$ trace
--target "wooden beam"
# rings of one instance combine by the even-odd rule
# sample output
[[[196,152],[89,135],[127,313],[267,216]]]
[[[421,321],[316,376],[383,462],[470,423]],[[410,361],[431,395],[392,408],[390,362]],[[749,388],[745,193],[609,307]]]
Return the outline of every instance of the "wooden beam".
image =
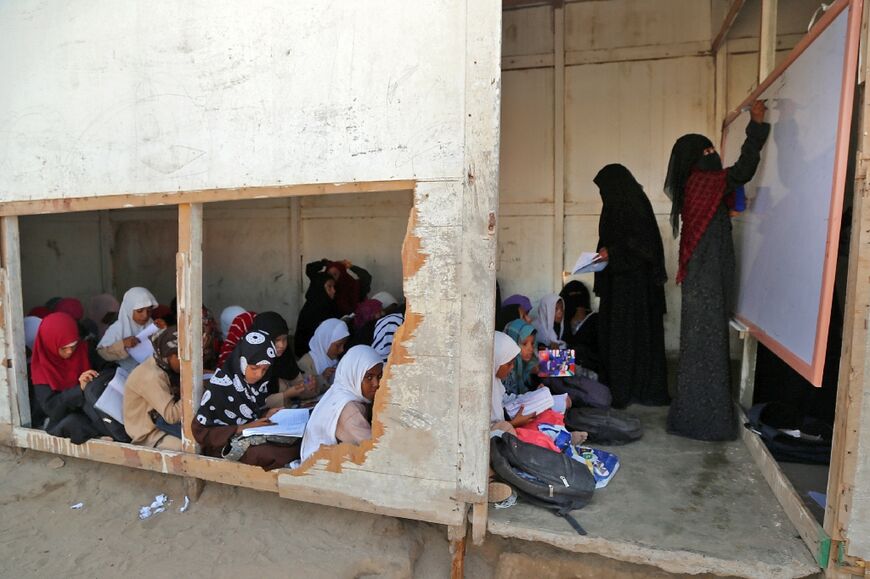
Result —
[[[203,208],[202,204],[181,204],[178,209],[179,239],[179,250],[177,256],[177,292],[179,351],[181,366],[182,432],[182,446],[185,453],[197,454],[199,449],[192,435],[191,424],[202,396],[203,355],[202,332],[202,262]],[[201,480],[188,477],[185,481],[189,497],[194,500],[198,497],[202,489]]]
[[[669,44],[638,46],[602,49],[566,51],[565,56],[566,66],[635,61],[644,61],[691,57],[710,56],[709,45],[703,41],[693,41]]]
[[[759,51],[759,60],[758,81],[760,85],[776,67],[775,57],[776,53],[777,21],[777,4],[778,0],[762,0],[760,26]]]
[[[552,68],[556,59],[552,53],[536,54],[526,55],[508,56],[502,57],[501,66],[502,71],[531,69],[544,68]]]
[[[2,246],[2,267],[5,273],[4,280],[3,308],[6,351],[7,382],[10,394],[11,425],[30,427],[31,421],[26,355],[23,322],[24,315],[22,300],[22,277],[20,253],[19,225],[17,217],[3,217],[0,226],[2,230],[2,238],[0,242]]]
[[[717,53],[727,38],[728,33],[729,33],[741,10],[745,4],[746,0],[732,0],[731,4],[717,34],[712,43],[711,52],[715,54]]]
[[[400,191],[413,191],[416,182],[412,180],[304,184],[255,187],[223,188],[188,191],[178,191],[132,194],[105,195],[101,196],[17,201],[8,201],[0,204],[0,216],[60,213],[168,205],[179,205],[185,203],[202,203],[283,197],[327,195],[351,193]]]
[[[554,43],[555,66],[554,71],[554,189],[553,220],[553,252],[552,256],[553,270],[552,287],[557,294],[563,285],[565,198],[565,93],[566,89],[565,76],[565,24],[564,7],[554,8],[554,20],[555,24]]]
[[[795,490],[792,484],[782,471],[758,435],[742,426],[748,421],[742,408],[737,404],[738,419],[741,425],[740,434],[750,453],[786,514],[816,559],[821,569],[827,566],[830,550],[830,539],[811,513]]]
[[[714,122],[713,129],[717,135],[721,135],[724,120],[728,112],[727,107],[727,83],[728,59],[729,49],[727,44],[725,49],[716,52],[714,56],[715,72]]]

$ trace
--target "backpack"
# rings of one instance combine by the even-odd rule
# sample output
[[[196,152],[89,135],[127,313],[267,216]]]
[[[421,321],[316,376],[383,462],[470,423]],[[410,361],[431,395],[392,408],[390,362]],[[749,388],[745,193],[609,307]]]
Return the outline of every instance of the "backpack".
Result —
[[[100,410],[95,406],[115,374],[116,367],[110,367],[101,371],[99,375],[86,385],[84,392],[85,401],[82,409],[90,419],[96,429],[104,436],[110,436],[114,441],[129,443],[131,439],[125,430],[123,424],[108,414]]]
[[[612,395],[609,388],[597,381],[585,376],[578,375],[570,377],[552,377],[542,379],[542,383],[548,387],[553,394],[568,394],[574,406],[586,406],[605,409],[610,408],[612,401]]]
[[[504,433],[490,438],[490,463],[498,478],[511,486],[529,502],[548,509],[564,519],[582,536],[587,533],[569,512],[584,507],[591,499],[597,483],[587,467],[563,454],[549,449],[526,443],[509,433]]]
[[[619,410],[611,409],[587,408],[571,407],[565,415],[565,427],[571,431],[584,431],[588,433],[587,443],[606,445],[621,445],[638,440],[643,436],[643,428],[639,418]]]
[[[748,422],[745,427],[759,435],[762,441],[777,461],[810,464],[830,464],[832,429],[830,425],[811,417],[801,415],[800,411],[784,403],[773,402],[756,404],[747,413]],[[778,428],[787,428],[801,431],[802,437],[797,438],[783,432]],[[812,439],[806,436],[815,435]]]

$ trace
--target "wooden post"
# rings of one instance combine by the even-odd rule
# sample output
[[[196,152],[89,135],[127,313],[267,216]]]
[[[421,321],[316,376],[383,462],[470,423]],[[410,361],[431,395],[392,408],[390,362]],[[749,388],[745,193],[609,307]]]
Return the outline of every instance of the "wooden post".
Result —
[[[714,122],[713,131],[720,136],[720,144],[721,142],[721,133],[725,117],[728,113],[727,106],[727,67],[728,54],[727,43],[725,43],[719,51],[715,53],[715,91],[714,114]]]
[[[183,452],[197,454],[199,449],[192,435],[191,422],[194,418],[202,393],[203,355],[202,332],[202,263],[203,207],[201,203],[180,204],[178,208],[179,232],[179,249],[176,262],[177,270],[177,288],[179,351],[181,363],[182,428],[182,442]],[[185,477],[186,494],[193,500],[197,499],[203,488],[203,482],[199,479]]]
[[[463,518],[463,524],[455,526],[448,526],[448,536],[450,552],[452,556],[451,567],[451,579],[464,579],[464,561],[466,552],[467,530],[467,519]]]
[[[563,285],[564,255],[565,187],[565,170],[564,166],[565,144],[565,55],[564,28],[564,6],[560,3],[554,7],[554,144],[554,193],[553,216],[553,289],[557,294]]]
[[[775,60],[777,37],[777,0],[762,0],[760,26],[759,51],[759,59],[758,82],[761,83],[772,72],[775,67]]]
[[[290,254],[290,310],[294,312],[301,310],[303,303],[304,264],[302,262],[301,229],[301,199],[294,197],[289,200]],[[292,332],[296,332],[295,324],[297,320],[293,317],[289,322],[295,325]]]
[[[716,37],[714,38],[711,49],[712,53],[717,54],[720,49],[724,44],[727,39],[727,36],[730,30],[737,18],[746,1],[747,0],[732,0],[730,7],[724,18]]]
[[[459,375],[463,377],[458,386],[457,465],[456,498],[471,504],[485,503],[489,468],[489,426],[492,373],[492,339],[494,327],[497,235],[499,155],[501,0],[476,0],[466,4],[466,21],[475,25],[466,28],[465,81],[465,126],[464,179],[462,185],[462,203],[455,209],[461,215],[461,252],[458,270],[460,293],[460,343],[458,347]]]
[[[100,250],[101,278],[101,285],[103,292],[116,295],[115,286],[113,257],[115,241],[114,227],[108,210],[99,211],[99,228]]]
[[[29,402],[27,368],[23,323],[22,282],[20,251],[19,226],[17,217],[3,217],[2,222],[2,266],[5,273],[4,280],[3,308],[6,351],[6,364],[9,389],[10,418],[13,426],[31,427],[31,415]]]

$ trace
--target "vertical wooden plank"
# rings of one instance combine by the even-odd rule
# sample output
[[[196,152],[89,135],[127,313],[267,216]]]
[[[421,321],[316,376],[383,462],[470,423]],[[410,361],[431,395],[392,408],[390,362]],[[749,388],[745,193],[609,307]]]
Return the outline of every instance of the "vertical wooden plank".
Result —
[[[12,445],[12,410],[17,393],[13,394],[12,389],[12,384],[9,380],[9,372],[0,370],[0,444]],[[0,361],[5,369],[8,352],[6,340],[6,330],[7,324],[5,291],[6,283],[6,273],[5,268],[0,267]]]
[[[554,213],[553,228],[553,291],[560,292],[564,279],[565,246],[564,233],[565,211],[565,37],[564,26],[565,22],[564,7],[560,2],[554,9],[554,118],[554,202],[553,209]]]
[[[489,424],[492,375],[492,333],[494,329],[498,190],[500,97],[501,2],[497,0],[476,0],[466,4],[465,139],[464,165],[465,169],[461,202],[462,222],[461,258],[459,267],[461,327],[458,347],[459,369],[457,376],[458,398],[457,499],[471,503],[485,502],[489,466]]]
[[[714,59],[715,69],[714,130],[717,135],[721,135],[722,126],[727,112],[727,81],[728,59],[728,43],[726,42],[715,54]]]
[[[303,305],[302,301],[304,276],[303,272],[301,236],[301,215],[300,200],[297,196],[289,199],[290,255],[290,309],[294,312],[300,311]],[[295,334],[296,318],[288,320],[288,323],[293,324],[292,329]]]
[[[116,296],[113,256],[115,241],[114,229],[109,211],[105,210],[99,212],[100,266],[101,264],[101,283],[102,291]]]
[[[4,295],[4,329],[6,344],[6,358],[11,422],[13,426],[31,427],[31,417],[28,390],[26,355],[23,324],[22,281],[20,254],[19,224],[17,217],[2,217],[2,263],[5,274]]]
[[[761,83],[773,70],[775,66],[775,62],[777,35],[777,0],[762,0],[760,24],[759,55],[759,59],[758,82]]]
[[[181,363],[182,429],[182,445],[184,452],[198,453],[199,449],[192,435],[191,424],[197,410],[202,394],[203,355],[202,336],[202,262],[203,208],[202,204],[181,204],[178,209],[179,235],[179,249],[176,262],[177,276],[179,355]],[[203,485],[198,479],[186,478],[185,483],[188,495],[194,500],[201,491]]]
[[[844,543],[845,554],[854,554],[848,541],[859,531],[853,522],[862,516],[866,519],[870,510],[870,495],[867,490],[870,480],[870,396],[867,390],[870,379],[870,334],[867,327],[870,319],[870,199],[870,94],[866,87],[863,91],[859,123],[855,180],[842,342],[832,451],[828,481],[824,528],[836,545]],[[868,43],[868,21],[870,17],[870,1],[863,5],[860,64],[866,79],[870,60],[870,47]],[[838,552],[833,554],[827,576],[845,576],[849,571],[837,569]],[[861,489],[863,499],[855,497],[856,489]],[[864,466],[863,473],[859,473],[862,462]],[[865,552],[863,558],[870,558]]]

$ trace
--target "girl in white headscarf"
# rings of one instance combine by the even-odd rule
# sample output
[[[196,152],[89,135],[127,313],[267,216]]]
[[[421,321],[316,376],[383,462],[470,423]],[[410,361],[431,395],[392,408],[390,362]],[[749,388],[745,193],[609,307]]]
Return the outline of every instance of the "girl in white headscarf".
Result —
[[[118,320],[108,327],[97,347],[97,352],[105,361],[114,361],[129,373],[138,365],[135,359],[130,357],[127,350],[137,345],[139,340],[135,337],[151,323],[151,312],[158,304],[152,293],[143,287],[133,287],[124,294],[118,315]]]
[[[533,321],[533,325],[537,331],[536,336],[537,343],[551,349],[562,349],[566,348],[566,344],[562,339],[564,328],[564,303],[561,297],[556,294],[550,294],[544,296],[540,301],[537,307],[535,319]],[[555,329],[558,324],[558,330]]]
[[[299,369],[305,374],[314,377],[317,383],[319,392],[323,391],[332,384],[339,358],[343,352],[349,338],[349,330],[346,323],[338,319],[332,318],[324,321],[319,325],[309,342],[309,351],[298,362]]]
[[[382,377],[383,365],[381,357],[370,346],[358,345],[349,350],[338,365],[333,384],[314,409],[307,423],[302,443],[301,460],[304,461],[324,445],[328,446],[340,443],[358,444],[363,441],[371,439],[371,425],[370,408]]]

